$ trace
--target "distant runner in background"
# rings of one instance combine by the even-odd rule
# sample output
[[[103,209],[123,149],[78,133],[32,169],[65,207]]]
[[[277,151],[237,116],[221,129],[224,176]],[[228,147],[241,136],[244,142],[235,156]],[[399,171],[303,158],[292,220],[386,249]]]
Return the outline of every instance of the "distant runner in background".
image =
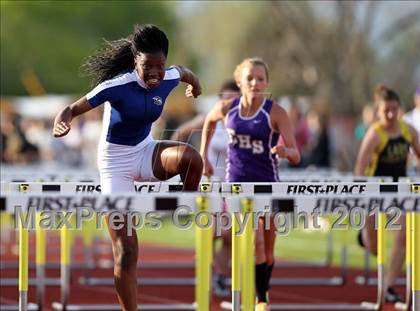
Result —
[[[362,176],[391,176],[395,182],[400,177],[406,176],[407,166],[407,159],[410,146],[412,147],[417,157],[420,158],[420,146],[418,134],[415,129],[404,121],[398,118],[398,114],[400,106],[400,99],[398,94],[394,91],[383,85],[379,85],[376,89],[375,94],[375,100],[378,107],[378,121],[372,124],[365,136],[361,145],[355,169],[355,175]],[[402,300],[393,288],[397,278],[401,272],[405,254],[405,218],[401,217],[398,221],[402,229],[395,232],[395,239],[391,255],[391,259],[388,272],[386,276],[386,288],[385,298],[387,302],[394,303]],[[375,216],[372,215],[367,218],[366,225],[361,232],[358,243],[367,248],[372,254],[377,255],[377,235],[375,229]]]

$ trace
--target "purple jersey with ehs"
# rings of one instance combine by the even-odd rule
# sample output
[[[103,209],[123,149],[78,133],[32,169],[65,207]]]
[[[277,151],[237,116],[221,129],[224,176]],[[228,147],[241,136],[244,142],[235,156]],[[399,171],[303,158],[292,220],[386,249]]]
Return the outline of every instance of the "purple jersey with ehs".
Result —
[[[280,135],[272,129],[270,121],[270,113],[273,103],[271,100],[265,99],[263,103],[258,110],[253,116],[245,117],[241,115],[240,97],[233,101],[231,108],[227,113],[226,126],[229,138],[227,165],[227,173],[226,180],[229,182],[274,182],[279,181],[278,174],[278,163],[277,156],[270,151],[272,147],[276,146]]]

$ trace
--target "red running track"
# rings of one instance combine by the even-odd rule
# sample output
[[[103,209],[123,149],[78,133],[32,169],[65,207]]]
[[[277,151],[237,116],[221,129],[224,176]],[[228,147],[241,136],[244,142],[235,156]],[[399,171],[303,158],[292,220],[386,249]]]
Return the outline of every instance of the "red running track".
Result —
[[[272,286],[270,293],[271,303],[358,303],[362,301],[374,301],[376,297],[376,288],[372,286],[361,286],[354,282],[355,277],[362,272],[358,270],[351,269],[348,273],[348,281],[346,285],[337,287],[307,286]],[[84,275],[85,271],[78,269],[73,269],[69,304],[118,304],[113,286],[88,286],[80,285],[77,281],[79,277]],[[140,304],[191,303],[194,299],[194,288],[190,286],[143,286],[139,283],[138,298]],[[166,247],[159,247],[141,243],[140,252],[140,260],[151,262],[163,261],[182,262],[193,262],[194,254],[192,250]],[[276,268],[273,273],[273,277],[324,277],[338,275],[340,270],[333,268]],[[141,277],[194,277],[194,268],[182,269],[139,269],[137,274]],[[18,287],[0,287],[0,304],[17,304],[18,298]],[[46,306],[49,307],[53,301],[60,301],[60,287],[48,286],[46,290]],[[48,242],[48,257],[50,262],[58,262],[59,257],[58,243],[55,239]],[[109,261],[111,257],[110,247],[108,243],[101,243],[100,253],[96,255],[96,259],[105,259]],[[18,258],[13,248],[6,252],[3,243],[1,261],[13,261],[17,262]],[[113,277],[112,268],[92,270],[90,275],[98,277]],[[18,276],[18,269],[1,270],[1,278]],[[211,310],[217,311],[222,310],[219,306],[222,299],[213,296]],[[82,262],[81,247],[74,247],[75,262]],[[59,270],[47,269],[47,277],[59,277]],[[29,302],[35,302],[35,287],[29,287]],[[394,310],[392,306],[385,306],[384,310]],[[404,288],[399,287],[398,291],[403,294]],[[29,256],[33,261],[34,255],[31,251]],[[30,276],[34,276],[35,271],[31,269]],[[44,310],[52,310],[50,307]]]

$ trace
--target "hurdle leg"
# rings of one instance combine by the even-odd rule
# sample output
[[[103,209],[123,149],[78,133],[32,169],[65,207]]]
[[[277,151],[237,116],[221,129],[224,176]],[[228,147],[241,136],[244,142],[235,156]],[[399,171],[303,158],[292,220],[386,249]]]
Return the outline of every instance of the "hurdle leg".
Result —
[[[93,267],[94,269],[93,254],[94,243],[95,231],[95,219],[91,219],[86,222],[83,225],[81,229],[82,231],[83,248],[84,256],[85,267],[84,268],[84,276],[86,280],[90,277],[90,271]]]
[[[231,284],[232,292],[232,311],[240,311],[241,309],[240,293],[241,289],[240,280],[241,263],[240,244],[240,239],[237,233],[240,229],[238,219],[239,213],[232,213],[233,217],[232,218],[232,256],[231,265],[232,273],[231,271],[232,277],[231,275],[232,280]]]
[[[365,248],[364,255],[364,284],[362,285],[369,285],[369,281],[370,275],[369,277],[370,267],[369,268],[370,261],[370,254],[368,250],[366,249]]]
[[[385,280],[385,233],[386,215],[383,211],[378,211],[377,224],[377,274],[378,279],[377,288],[377,298],[376,303],[366,302],[362,302],[361,306],[367,309],[380,310],[384,302]]]
[[[39,211],[36,215],[36,265],[37,287],[36,285],[37,291],[37,302],[39,310],[43,310],[44,305],[45,285],[45,266],[46,258],[45,254],[46,246],[46,232],[40,227],[41,214]]]
[[[413,310],[420,310],[420,236],[419,238],[420,230],[420,211],[413,212],[412,219],[411,243],[412,249],[412,304]]]
[[[253,214],[253,199],[245,198],[241,200],[241,212],[244,223],[244,233],[240,236],[241,240],[241,244],[242,264],[242,289],[241,293],[242,311],[253,311],[255,302],[255,280],[254,245]]]
[[[328,267],[332,266],[333,256],[334,245],[333,240],[333,235],[332,230],[329,230],[327,233],[327,240],[326,257],[325,266]]]
[[[19,220],[19,311],[28,311],[28,299],[27,295],[28,289],[28,229],[23,226],[21,220]]]
[[[210,290],[211,268],[212,244],[212,235],[213,235],[211,223],[212,221],[212,217],[209,213],[209,199],[203,196],[199,196],[196,200],[197,214],[205,213],[206,217],[199,217],[198,220],[201,223],[196,223],[195,234],[195,242],[196,252],[195,256],[196,260],[196,279],[195,294],[197,306],[196,311],[210,311]]]
[[[61,290],[61,310],[65,311],[67,307],[68,301],[69,292],[70,272],[70,230],[65,225],[60,232],[60,245],[61,251],[60,256],[61,278],[60,282]]]
[[[395,304],[395,308],[401,310],[409,310],[411,306],[411,288],[412,288],[411,284],[412,262],[411,239],[412,229],[411,231],[412,226],[411,222],[412,216],[411,212],[406,212],[406,289],[405,302],[398,302]]]
[[[383,305],[385,297],[384,295],[385,291],[385,258],[386,254],[385,249],[385,234],[386,214],[379,211],[378,224],[378,254],[377,258],[378,262],[378,297],[377,302],[379,306]]]
[[[384,301],[385,281],[385,253],[386,255],[385,248],[385,234],[386,214],[382,212],[379,212],[378,220],[377,243],[377,255],[378,277],[378,291],[377,302],[379,309],[383,305]]]

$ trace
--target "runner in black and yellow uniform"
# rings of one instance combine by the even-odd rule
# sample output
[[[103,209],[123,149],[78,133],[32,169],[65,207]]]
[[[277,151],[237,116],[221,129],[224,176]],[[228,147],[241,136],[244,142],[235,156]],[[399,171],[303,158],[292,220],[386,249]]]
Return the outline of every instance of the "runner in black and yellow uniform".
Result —
[[[399,177],[406,176],[407,161],[410,145],[419,159],[420,155],[420,146],[417,133],[415,129],[403,121],[397,118],[400,106],[400,100],[398,94],[394,91],[384,86],[379,86],[375,92],[375,97],[378,107],[378,116],[379,120],[370,127],[363,140],[360,148],[355,170],[355,175],[374,176],[392,176],[394,181],[398,181]],[[401,225],[401,230],[395,231],[395,241],[392,251],[390,265],[386,277],[387,290],[385,298],[387,302],[396,302],[401,300],[392,287],[401,271],[405,255],[405,224],[404,217],[398,220]],[[361,236],[361,242],[372,254],[376,254],[377,250],[377,238],[374,224],[375,216],[369,216],[367,220]]]
[[[398,120],[398,127],[396,128],[396,132],[400,132],[395,136],[390,134],[380,121],[375,122],[371,127],[374,131],[374,135],[378,136],[379,140],[379,144],[377,148],[374,152],[371,158],[371,161],[365,171],[365,176],[391,176],[396,183],[400,177],[406,176],[407,158],[412,141],[412,137],[409,126],[407,123],[402,120]]]

